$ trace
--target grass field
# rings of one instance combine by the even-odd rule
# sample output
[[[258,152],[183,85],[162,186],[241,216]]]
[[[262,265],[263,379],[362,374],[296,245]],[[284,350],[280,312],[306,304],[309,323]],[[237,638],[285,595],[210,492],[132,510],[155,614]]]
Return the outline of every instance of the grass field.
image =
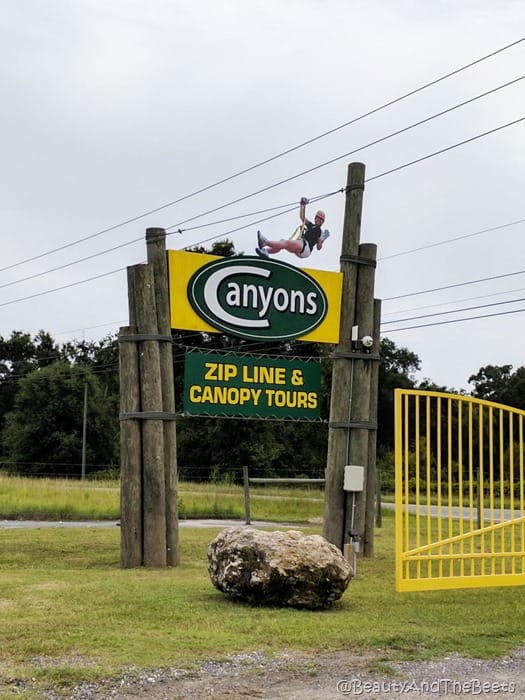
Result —
[[[288,650],[311,652],[335,650],[363,651],[372,650],[385,658],[426,658],[453,652],[484,658],[505,654],[524,644],[525,597],[523,588],[465,590],[399,594],[394,591],[394,537],[392,513],[384,512],[382,528],[376,531],[376,556],[359,560],[357,573],[342,599],[330,610],[319,612],[290,609],[253,607],[231,602],[212,587],[207,571],[207,547],[220,529],[180,528],[181,564],[173,569],[119,569],[119,528],[41,528],[26,530],[0,528],[0,679],[4,679],[4,689],[14,689],[17,679],[39,685],[59,684],[67,688],[77,682],[159,667],[191,667],[206,658],[220,659],[230,654],[258,650],[270,654]],[[253,517],[270,519],[266,508],[274,499],[261,498]],[[305,500],[311,518],[315,518],[323,502]],[[1,482],[1,504],[6,501],[6,482]],[[97,485],[101,502],[110,497]],[[302,527],[306,532],[319,532],[319,526]],[[107,502],[97,513],[106,512]],[[6,517],[0,504],[0,518]]]
[[[119,498],[120,494],[118,481],[84,481],[60,479],[42,479],[8,476],[0,474],[0,518],[9,519],[89,520],[118,519],[120,509]],[[281,489],[258,486],[250,489],[251,519],[284,522],[305,522],[322,516],[324,495],[322,489],[309,487]],[[242,519],[245,515],[243,486],[229,484],[180,482],[179,487],[179,518],[229,518]]]

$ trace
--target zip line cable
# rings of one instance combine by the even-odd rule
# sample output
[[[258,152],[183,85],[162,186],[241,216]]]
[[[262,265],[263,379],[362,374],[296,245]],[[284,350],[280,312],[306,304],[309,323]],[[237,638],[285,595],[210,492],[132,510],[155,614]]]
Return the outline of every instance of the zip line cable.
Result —
[[[303,175],[314,170],[319,169],[327,165],[398,135],[475,101],[524,79],[524,75],[499,86],[453,106],[373,141],[352,151],[313,168],[249,194],[182,221],[177,224],[167,227],[166,231],[175,228],[178,228],[167,235],[185,232],[234,220],[256,214],[243,214],[216,222],[209,222],[185,229],[181,229],[180,226],[245,200]],[[143,241],[143,236],[132,240],[53,268],[0,285],[0,289],[43,276],[66,268]],[[344,190],[341,189],[335,192],[311,198],[309,202],[313,203]],[[220,237],[226,234],[219,234],[191,245],[198,245]],[[287,204],[259,211],[262,213],[283,207],[288,207],[293,205]],[[250,226],[261,223],[274,217],[253,222]],[[240,227],[227,233],[233,233],[247,227]],[[291,209],[281,214],[289,213]],[[3,267],[0,271],[8,269]],[[375,178],[369,178],[366,182]]]
[[[452,145],[444,148],[371,177],[365,179],[364,183],[367,183],[419,163],[431,158],[472,142],[485,136],[490,135],[510,126],[514,125],[525,120],[525,116],[515,120],[474,136]],[[230,204],[237,203],[254,195],[268,190],[272,188],[332,163],[365,148],[389,137],[384,138],[349,153],[317,166],[282,181],[239,199],[229,203]],[[206,239],[206,242],[249,226],[248,225],[232,231],[220,234],[216,236]],[[344,191],[344,188],[333,193],[333,194]],[[214,211],[224,207],[220,207],[209,211]],[[394,135],[401,132],[395,132]]]
[[[492,232],[520,224],[525,223],[525,219],[520,219],[515,221],[500,225],[488,228],[468,234],[432,243],[426,245],[392,254],[378,258],[378,261],[383,261],[436,247],[481,235],[487,233]]]
[[[143,236],[141,237],[112,247],[84,257],[41,272],[0,285],[0,289],[37,278],[53,272],[58,271],[120,249],[145,240]],[[284,207],[290,207],[290,204],[273,207],[259,212],[248,213],[225,219],[220,221],[193,227],[195,229],[227,222],[269,211]],[[289,212],[296,208],[295,203],[293,208],[280,213],[284,214]],[[259,221],[264,221],[267,219],[262,219]],[[191,228],[188,230],[194,230]]]
[[[250,228],[256,225],[273,219],[296,210],[298,205],[294,205],[292,208],[274,215],[244,225],[201,240],[190,244],[184,247],[184,251],[190,248],[216,239],[224,237],[245,229]],[[345,190],[343,188],[325,196],[327,197],[337,193],[341,193]],[[315,199],[310,199],[309,202],[311,203],[318,200],[319,198]]]
[[[495,313],[458,319],[454,319],[443,321],[426,324],[423,324],[400,328],[392,329],[388,329],[387,333],[424,328],[468,321],[502,316],[524,312],[525,308],[515,310]]]
[[[169,235],[191,231],[232,221],[285,207],[293,207],[280,213],[287,214],[297,206],[293,203],[280,205],[273,207],[246,214],[241,214],[227,218],[190,227],[181,230],[180,226],[185,223],[238,202],[239,200],[235,200],[203,214],[191,218],[169,227],[165,230],[179,226],[178,231],[172,231]],[[115,251],[143,241],[143,236],[132,240],[79,259],[17,280],[0,285],[0,289],[41,277],[52,272],[56,272],[68,267]],[[522,76],[456,105],[425,119],[386,136],[379,140],[361,147],[363,149],[375,144],[382,140],[390,138],[438,117],[471,102],[524,79],[525,76]],[[498,226],[444,241],[441,241],[407,251],[396,253],[379,258],[378,260],[386,260],[429,248],[435,247],[466,238],[479,235],[521,223],[523,223],[525,219],[520,220]],[[192,244],[192,246],[199,245],[221,237],[241,230],[246,227],[240,227],[227,232],[227,234],[221,234],[207,238]],[[313,203],[345,190],[341,189],[328,194],[312,197],[309,201]],[[255,225],[269,220],[274,217],[270,217],[250,223],[250,227]],[[342,158],[352,154],[345,154]],[[261,191],[254,193],[258,195]],[[254,195],[247,195],[247,198]],[[185,250],[190,246],[185,246]]]
[[[144,238],[142,237],[112,247],[108,249],[84,257],[41,272],[0,285],[0,289],[37,278],[53,272],[58,271],[120,249],[139,242],[143,242]],[[203,224],[185,229],[188,231],[235,220],[285,207],[292,207],[268,217],[266,217],[229,231],[216,237],[220,237],[266,221],[291,212],[298,208],[294,202],[293,207],[289,204],[281,205],[262,210],[227,218],[220,221]],[[314,202],[331,195],[320,195],[309,200]],[[190,246],[198,245],[201,243],[195,243]],[[344,190],[338,190],[339,193]]]
[[[433,304],[426,305],[388,312],[382,312],[382,318],[398,314],[445,306],[453,304],[457,304],[472,301],[500,296],[512,293],[525,291],[525,288],[520,288],[498,292],[459,299],[451,301],[445,301]]]
[[[524,121],[525,117],[521,117],[512,121],[476,135],[450,146],[444,148],[427,155],[411,161],[366,179],[365,178],[365,183],[378,179],[382,177],[399,171],[407,167],[414,165],[463,145],[470,143],[480,138],[497,132],[503,129],[517,124]]]
[[[108,272],[102,273],[98,275],[61,286],[53,289],[47,290],[23,297],[18,299],[0,303],[0,307],[6,306],[15,303],[28,300],[66,289],[73,287],[105,277],[127,270],[127,267],[123,267]]]
[[[447,73],[404,94],[350,120],[341,125],[266,159],[226,177],[165,204],[147,211],[89,235],[45,252],[1,268],[0,272],[5,271],[63,250],[99,236],[134,222],[198,195],[278,159],[327,136],[383,110],[447,79],[479,64],[525,41],[525,37],[521,38]]]
[[[178,223],[165,227],[168,230],[179,227],[183,224],[204,216],[268,191],[325,167],[380,143],[399,135],[439,117],[513,84],[525,78],[525,76],[521,76],[513,80],[463,102],[446,109],[379,138],[369,142],[350,151],[277,182],[248,194]],[[415,163],[451,149],[492,132],[488,131],[473,138],[447,148],[403,166],[399,166],[398,170]],[[365,179],[365,183],[379,178],[396,170],[396,169]],[[496,131],[516,123],[512,122],[492,130]]]
[[[390,301],[434,292],[439,291],[466,286],[483,282],[496,280],[518,275],[524,274],[525,270],[515,271],[516,272],[502,274],[459,283],[418,291],[386,298],[382,301]]]
[[[459,309],[444,311],[397,319],[388,321],[382,321],[380,325],[385,325],[415,320],[458,313],[480,309],[493,307],[525,301],[525,298],[514,299],[467,307]]]
[[[396,167],[367,179],[365,179],[365,183],[372,181],[401,170],[452,150],[460,146],[470,143],[483,137],[497,132],[524,121],[525,117],[522,117],[484,132],[431,153]],[[77,285],[119,272],[127,268],[120,268],[94,277],[89,278],[56,288],[6,302],[0,303],[0,307],[27,300],[69,287],[77,286]],[[225,236],[232,232],[255,225],[251,223],[229,232],[224,232],[206,240],[213,240],[213,238],[217,238]],[[425,292],[418,292],[387,298],[385,301],[423,293]],[[510,276],[514,274],[522,274],[520,273],[511,273],[507,275],[501,275],[500,277]],[[462,283],[455,285],[451,285],[451,287],[458,286],[471,283]],[[249,195],[241,199],[245,199],[253,195]],[[442,288],[437,289],[428,291],[437,291]],[[343,190],[337,190],[334,194]],[[289,179],[294,179],[297,175]],[[265,189],[276,186],[274,185]],[[442,287],[445,289],[450,287]],[[496,280],[498,277],[494,277]],[[198,245],[194,243],[193,245]]]

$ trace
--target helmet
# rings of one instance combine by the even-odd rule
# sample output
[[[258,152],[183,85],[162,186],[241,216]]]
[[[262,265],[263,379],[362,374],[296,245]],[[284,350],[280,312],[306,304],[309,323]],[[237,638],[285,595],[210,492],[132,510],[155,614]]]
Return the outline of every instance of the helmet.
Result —
[[[320,210],[318,210],[315,216],[321,218],[324,223],[325,220],[325,215],[324,211]]]

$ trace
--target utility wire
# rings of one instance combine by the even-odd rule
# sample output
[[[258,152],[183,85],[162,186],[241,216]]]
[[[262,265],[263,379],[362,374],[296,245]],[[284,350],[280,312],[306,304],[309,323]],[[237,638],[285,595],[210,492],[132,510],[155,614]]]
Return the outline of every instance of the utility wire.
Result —
[[[486,131],[457,143],[434,152],[391,169],[369,178],[365,180],[365,183],[378,179],[382,177],[399,171],[407,167],[414,165],[463,145],[470,143],[480,138],[497,132],[503,129],[517,124],[524,121],[525,117],[522,117],[494,128],[490,130]]]
[[[166,230],[179,227],[183,224],[238,203],[304,176],[341,160],[410,130],[472,102],[524,79],[524,75],[511,81],[456,105],[397,130],[357,148],[284,179],[248,194],[173,225],[167,226]],[[523,120],[525,117],[473,137],[411,162],[372,177],[365,179],[365,183],[422,161],[477,139]]]
[[[517,288],[519,289],[514,289],[471,297],[442,302],[399,310],[383,313],[382,311],[382,317],[395,315],[397,314],[410,312],[456,304],[472,301],[500,296],[516,292],[520,292],[525,290],[525,288]]]
[[[502,274],[459,283],[418,291],[386,298],[382,301],[388,301],[420,295],[450,289],[493,280],[524,274],[525,270],[515,271],[516,272]]]
[[[66,289],[99,279],[126,270],[126,267],[122,267],[117,269],[88,278],[51,289],[6,302],[0,303],[0,307],[6,306],[15,303],[28,300]]]
[[[279,213],[244,225],[201,240],[197,242],[194,242],[184,247],[185,250],[222,237],[230,235],[244,229],[252,227],[256,225],[270,220],[291,212],[298,208],[295,204],[292,208]],[[326,197],[345,191],[341,189],[328,195],[324,196]],[[309,202],[317,201],[321,198],[317,198],[317,200],[313,199],[309,199]]]
[[[38,273],[0,285],[0,289],[31,280],[72,266],[95,258],[131,245],[139,242],[143,242],[144,239],[142,235],[141,237],[112,247],[84,257]],[[205,224],[193,227],[195,229],[227,222],[269,211],[273,211],[283,207],[290,207],[290,204],[285,204],[256,212],[244,214],[228,218],[221,221]],[[289,209],[281,213],[287,213],[293,210]],[[259,223],[267,219],[261,219]],[[297,206],[294,204],[293,208]],[[188,230],[194,230],[191,228]]]
[[[420,86],[400,96],[366,112],[336,127],[286,150],[226,177],[165,204],[147,211],[89,235],[40,254],[33,256],[1,268],[0,272],[2,272],[66,249],[134,222],[198,195],[276,160],[314,142],[381,111],[449,78],[477,65],[525,41],[525,36],[504,46]]]
[[[479,99],[518,82],[524,79],[525,75],[523,75],[460,103],[459,103],[437,113],[373,141],[350,152],[337,157],[303,172],[232,201],[226,203],[173,225],[166,227],[166,231],[177,229],[168,235],[210,226],[269,211],[283,207],[288,207],[292,205],[281,205],[250,214],[242,214],[235,217],[230,217],[218,222],[209,222],[185,229],[179,228],[184,224],[223,209],[274,188],[280,185],[353,154],[401,134]],[[43,276],[92,259],[142,241],[143,236],[70,262],[0,285],[0,289]],[[213,240],[227,234],[220,234],[191,245],[196,245]],[[312,203],[336,193],[337,192],[315,197],[310,199]],[[253,222],[250,226],[255,225],[274,217],[270,217]],[[247,227],[240,227],[229,232],[233,233]],[[288,210],[281,213],[287,213],[292,210]],[[366,182],[376,178],[369,178]],[[341,189],[336,192],[345,191]]]
[[[486,308],[521,302],[525,301],[524,297],[515,299],[473,306],[452,310],[438,312],[403,318],[387,321],[382,321],[380,325],[386,325],[396,323],[400,323],[408,321],[417,320],[439,316],[459,313]]]
[[[470,317],[459,319],[453,319],[445,321],[417,325],[400,328],[388,329],[387,333],[399,332],[400,331],[410,330],[435,326],[446,325],[454,323],[458,323],[472,320],[476,320],[501,316],[524,312],[525,308],[509,311]]]
[[[456,143],[427,155],[401,165],[372,177],[365,180],[365,183],[399,171],[418,163],[449,151],[461,146],[479,139],[485,136],[492,134],[510,126],[512,126],[525,120],[525,116],[517,119],[484,132],[477,135]],[[60,287],[6,302],[0,303],[0,307],[26,300],[74,286],[122,271],[124,268],[120,268],[115,270],[93,277],[67,285]],[[385,301],[426,293],[423,291],[419,292],[413,293],[387,298]],[[445,289],[458,286],[475,283],[473,281],[468,283],[463,283],[426,291],[438,291],[441,289]],[[518,273],[511,273],[499,276],[502,277],[511,276],[515,274],[522,274],[523,271]],[[251,223],[239,228],[246,228],[255,224]],[[277,185],[273,185],[258,192],[261,192],[276,186]],[[240,201],[247,198],[253,195],[248,195],[236,201]],[[217,237],[228,235],[228,232],[220,234]],[[293,179],[305,173],[302,173],[288,179]],[[306,173],[316,169],[316,167],[304,172]],[[211,210],[208,213],[224,207],[218,207],[217,209]],[[488,278],[486,279],[497,279],[498,277]],[[334,194],[343,190],[337,190]],[[485,280],[477,280],[480,281],[487,281]]]
[[[500,230],[523,223],[525,222],[525,219],[521,219],[512,222],[488,228],[468,234],[463,235],[448,239],[432,243],[426,245],[392,254],[378,258],[378,261],[383,261],[406,255],[455,242],[478,236],[483,234]]]

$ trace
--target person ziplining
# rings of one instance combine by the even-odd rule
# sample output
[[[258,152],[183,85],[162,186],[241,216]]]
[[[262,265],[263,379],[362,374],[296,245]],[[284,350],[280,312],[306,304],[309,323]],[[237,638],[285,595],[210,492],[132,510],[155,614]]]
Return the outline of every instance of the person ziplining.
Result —
[[[321,227],[325,220],[325,214],[322,210],[318,210],[315,215],[313,223],[306,218],[305,209],[308,202],[308,198],[302,197],[300,203],[299,216],[301,220],[300,233],[297,238],[295,234],[290,238],[277,241],[272,241],[263,236],[261,232],[257,230],[258,246],[254,249],[259,256],[267,258],[272,254],[285,250],[294,254],[300,258],[308,258],[315,247],[317,250],[321,250],[325,241],[330,234],[328,230],[322,230]]]

